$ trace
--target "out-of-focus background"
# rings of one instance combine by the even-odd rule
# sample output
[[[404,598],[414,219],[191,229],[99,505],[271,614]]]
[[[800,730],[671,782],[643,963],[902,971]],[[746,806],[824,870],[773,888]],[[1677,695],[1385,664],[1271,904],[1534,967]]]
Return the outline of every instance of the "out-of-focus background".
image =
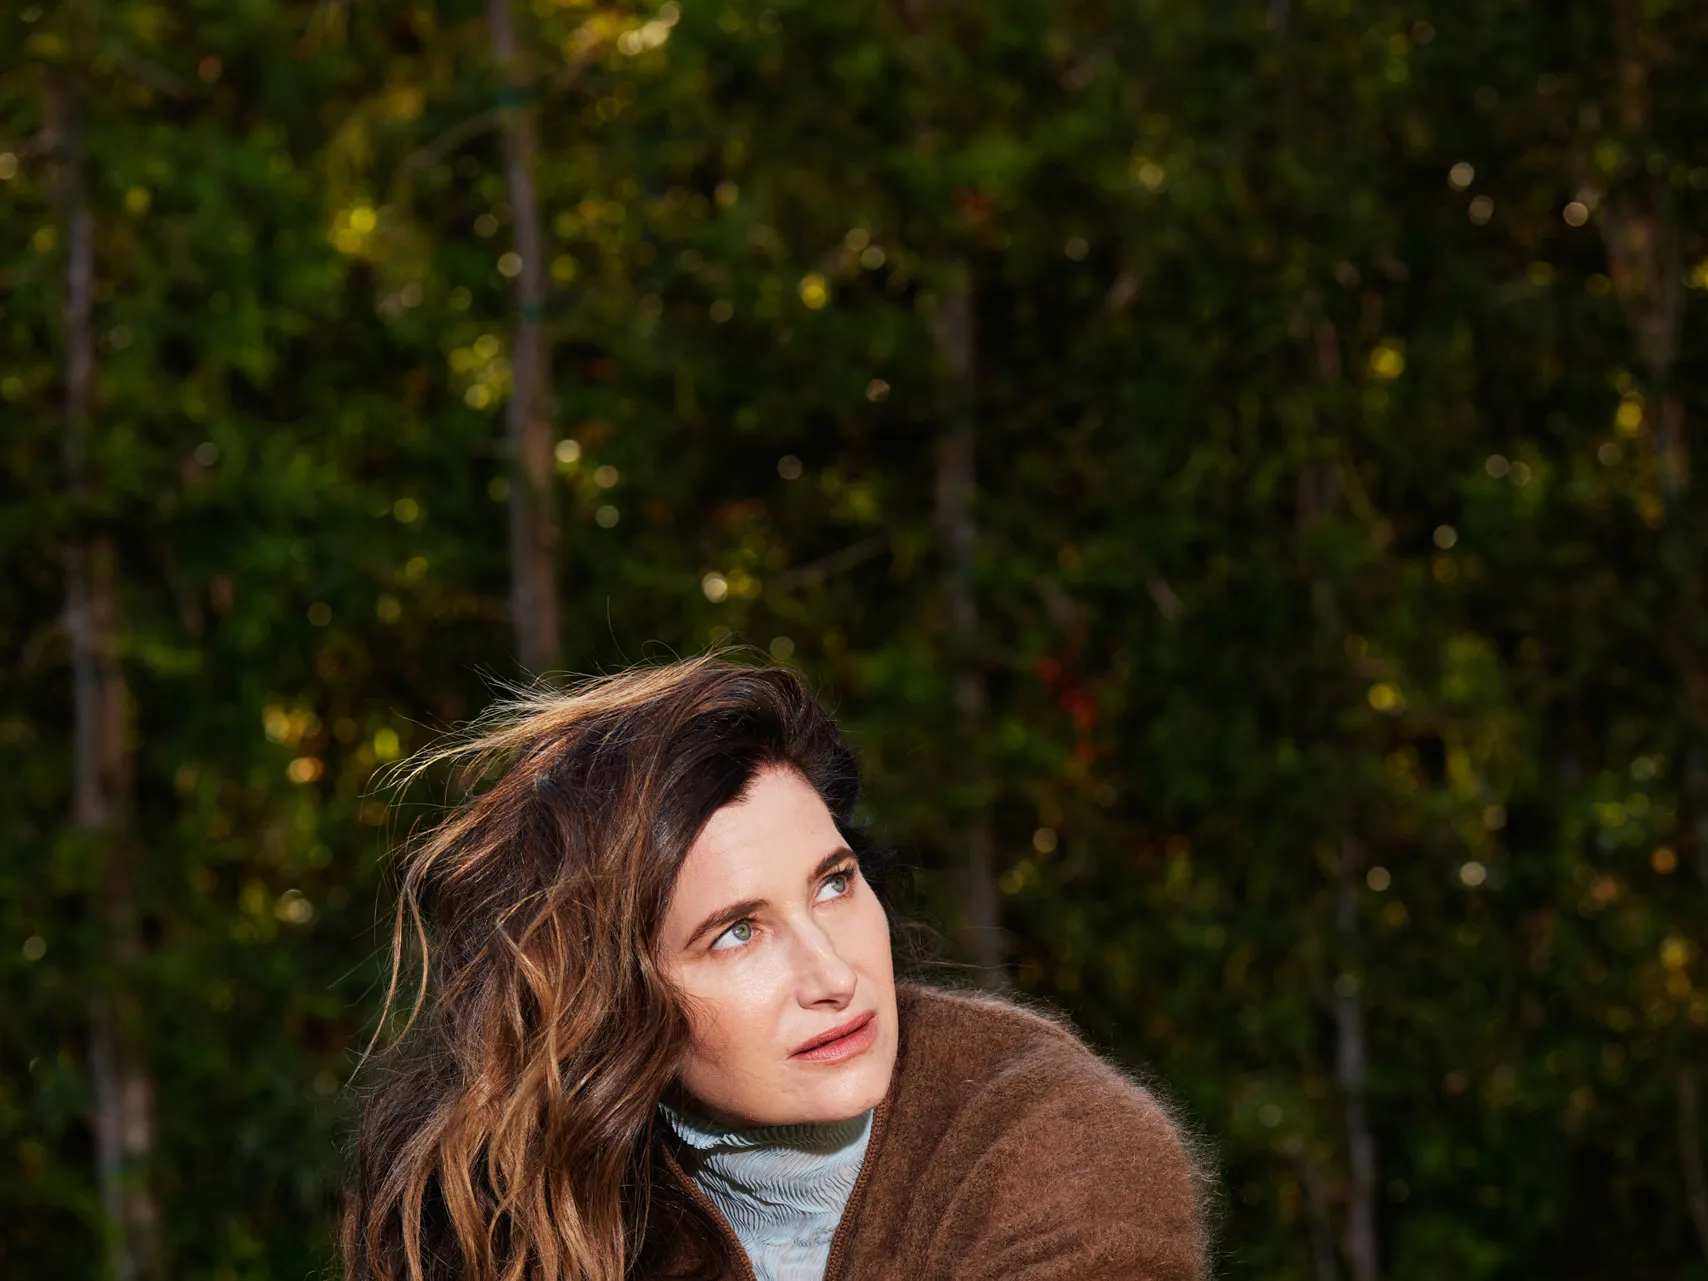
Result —
[[[387,842],[420,814],[388,815],[375,775],[528,671],[594,671],[742,639],[803,670],[840,716],[868,768],[871,821],[921,869],[914,908],[946,938],[945,955],[1066,1011],[1099,1047],[1161,1080],[1204,1137],[1220,1174],[1220,1272],[1231,1278],[1672,1278],[1708,1275],[1708,983],[1700,950],[1708,856],[1708,611],[1703,287],[1708,287],[1708,8],[1675,0],[690,0],[10,0],[0,36],[0,1273],[12,1278],[301,1278],[328,1270],[352,1064],[377,1005]]]

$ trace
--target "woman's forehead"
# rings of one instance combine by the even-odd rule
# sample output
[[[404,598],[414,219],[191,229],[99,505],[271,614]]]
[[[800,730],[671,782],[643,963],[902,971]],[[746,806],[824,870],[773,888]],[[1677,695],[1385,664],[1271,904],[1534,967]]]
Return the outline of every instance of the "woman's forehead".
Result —
[[[795,877],[813,866],[842,840],[834,820],[818,793],[795,770],[773,766],[760,772],[741,799],[716,811],[687,852],[678,880],[679,891],[699,882],[705,886]]]

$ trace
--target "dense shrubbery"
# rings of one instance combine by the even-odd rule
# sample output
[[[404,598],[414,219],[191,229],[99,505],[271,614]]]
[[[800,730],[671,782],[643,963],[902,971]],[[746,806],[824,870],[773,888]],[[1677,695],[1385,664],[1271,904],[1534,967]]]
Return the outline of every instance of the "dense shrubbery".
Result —
[[[521,272],[502,127],[537,114],[563,668],[584,671],[743,637],[813,676],[863,751],[875,821],[921,865],[919,905],[959,947],[982,899],[966,870],[986,836],[1012,982],[1067,1009],[1100,1045],[1159,1074],[1220,1155],[1229,1276],[1370,1278],[1370,1239],[1391,1277],[1703,1276],[1708,1233],[1696,1075],[1708,1014],[1699,944],[1708,853],[1708,539],[1688,444],[1707,411],[1699,286],[1708,285],[1708,12],[1687,3],[1087,0],[718,1],[633,9],[580,0],[514,6],[530,64],[501,92],[479,4],[85,0],[0,15],[0,410],[3,426],[0,733],[0,1272],[90,1278],[103,1268],[97,1028],[111,1024],[154,1084],[157,1131],[141,1163],[171,1277],[300,1277],[329,1262],[347,1074],[377,999],[375,911],[389,820],[373,773],[478,707],[513,666],[506,508],[517,482],[503,445]],[[73,825],[72,646],[62,619],[70,547],[113,592],[131,785],[114,823]],[[95,377],[85,465],[67,467],[68,250],[80,201],[93,219]],[[64,108],[75,108],[87,191],[53,182],[68,166]]]

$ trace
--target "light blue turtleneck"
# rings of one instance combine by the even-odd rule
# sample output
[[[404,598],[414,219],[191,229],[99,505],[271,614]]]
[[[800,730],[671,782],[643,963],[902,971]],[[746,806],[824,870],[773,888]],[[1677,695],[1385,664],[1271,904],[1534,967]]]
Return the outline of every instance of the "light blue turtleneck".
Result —
[[[687,1149],[683,1154],[683,1167],[731,1225],[751,1262],[757,1281],[822,1281],[831,1243],[860,1170],[870,1136],[872,1111],[845,1121],[785,1125],[741,1130],[728,1128],[666,1103],[659,1107]]]

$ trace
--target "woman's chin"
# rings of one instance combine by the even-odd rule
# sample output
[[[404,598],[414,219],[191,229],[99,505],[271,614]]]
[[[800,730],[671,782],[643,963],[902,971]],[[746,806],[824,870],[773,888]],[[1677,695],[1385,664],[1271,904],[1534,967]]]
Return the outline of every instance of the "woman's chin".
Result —
[[[874,1057],[872,1061],[841,1065],[829,1079],[809,1080],[801,1083],[803,1087],[789,1092],[799,1115],[793,1119],[797,1122],[846,1120],[875,1107],[887,1093],[894,1057]]]
[[[716,1103],[701,1101],[695,1105],[704,1115],[743,1128],[840,1121],[854,1118],[875,1107],[887,1093],[893,1058],[877,1062],[842,1065],[832,1075],[821,1068],[807,1076],[791,1063],[791,1080],[777,1081],[775,1087],[753,1098],[721,1098]]]

